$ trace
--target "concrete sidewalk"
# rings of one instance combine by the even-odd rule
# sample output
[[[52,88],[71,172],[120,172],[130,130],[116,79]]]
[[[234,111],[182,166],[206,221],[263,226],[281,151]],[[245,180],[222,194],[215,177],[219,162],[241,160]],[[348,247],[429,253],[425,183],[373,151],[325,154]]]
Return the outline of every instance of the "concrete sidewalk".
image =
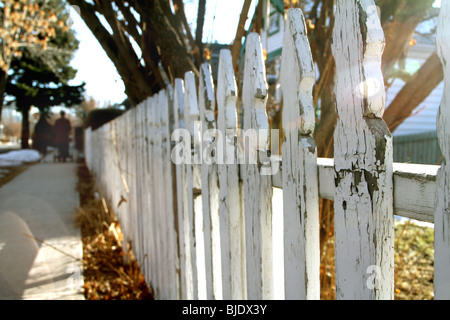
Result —
[[[63,300],[84,299],[82,267],[82,246],[80,230],[74,226],[74,212],[79,205],[79,196],[76,190],[77,176],[76,169],[78,165],[72,162],[62,163],[52,163],[53,158],[50,154],[44,163],[32,165],[25,171],[0,188],[0,299],[28,299]]]

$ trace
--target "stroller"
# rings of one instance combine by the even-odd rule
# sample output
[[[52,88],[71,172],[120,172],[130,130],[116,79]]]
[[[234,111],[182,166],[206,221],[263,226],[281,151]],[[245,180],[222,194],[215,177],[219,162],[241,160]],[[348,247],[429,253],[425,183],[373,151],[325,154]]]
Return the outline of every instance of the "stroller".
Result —
[[[54,148],[53,159],[54,162],[66,162],[67,159],[70,159],[71,162],[73,162],[73,156],[71,152],[70,151],[70,144],[69,142],[67,143],[61,143],[57,144],[55,143],[53,144]]]

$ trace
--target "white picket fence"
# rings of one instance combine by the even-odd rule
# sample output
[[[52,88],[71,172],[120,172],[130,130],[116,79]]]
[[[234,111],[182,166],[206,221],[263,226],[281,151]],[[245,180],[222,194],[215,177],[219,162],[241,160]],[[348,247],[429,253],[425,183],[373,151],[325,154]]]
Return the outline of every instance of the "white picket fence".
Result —
[[[89,169],[95,174],[105,196],[116,213],[148,282],[158,299],[318,299],[320,295],[319,274],[319,197],[335,200],[336,299],[394,299],[394,214],[435,223],[435,298],[450,298],[450,165],[450,108],[449,95],[450,27],[450,0],[442,0],[436,48],[444,64],[445,88],[437,124],[439,141],[445,160],[442,167],[392,163],[392,137],[382,118],[385,105],[385,93],[380,65],[384,38],[373,0],[338,0],[332,47],[337,67],[336,108],[339,117],[335,133],[335,159],[317,159],[314,137],[315,112],[311,97],[315,74],[302,12],[298,9],[288,10],[282,58],[281,83],[283,92],[282,157],[268,154],[271,136],[265,108],[268,94],[261,44],[258,34],[250,34],[247,38],[242,96],[243,128],[238,128],[236,107],[238,94],[229,50],[221,50],[217,86],[214,90],[209,64],[201,65],[198,91],[194,74],[190,72],[122,116],[94,131],[86,130],[86,159]]]

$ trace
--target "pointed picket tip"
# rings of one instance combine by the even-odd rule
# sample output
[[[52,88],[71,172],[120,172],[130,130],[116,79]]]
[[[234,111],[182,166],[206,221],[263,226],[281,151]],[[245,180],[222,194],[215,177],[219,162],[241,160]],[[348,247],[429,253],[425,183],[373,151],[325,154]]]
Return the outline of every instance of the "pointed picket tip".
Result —
[[[185,84],[184,107],[184,117],[186,128],[190,131],[192,138],[194,135],[194,122],[199,120],[199,114],[196,85],[195,74],[191,71],[185,72],[184,86]]]
[[[154,95],[154,116],[155,122],[154,124],[156,128],[159,128],[161,124],[161,112],[159,104],[160,102],[160,98],[161,92],[158,92],[158,93]]]
[[[173,106],[174,110],[173,110],[176,129],[177,128],[185,129],[186,128],[184,120],[184,83],[183,79],[177,78],[175,79],[174,88],[174,101]]]
[[[155,123],[154,108],[154,104],[155,96],[150,96],[148,100],[148,106],[149,122],[152,127],[153,127]]]
[[[163,89],[159,92],[159,104],[160,114],[161,126],[163,126],[167,125],[168,119],[168,114],[166,113],[167,103],[167,96],[166,91],[167,90]]]
[[[336,6],[335,25],[333,31],[332,51],[335,59],[338,76],[342,79],[336,86],[337,98],[337,106],[338,112],[344,113],[348,105],[355,105],[354,114],[355,118],[369,117],[382,118],[385,108],[385,102],[386,98],[383,75],[381,69],[381,60],[385,45],[384,35],[378,15],[377,8],[372,0],[357,0],[355,1],[338,1]],[[355,68],[358,64],[362,64],[361,72],[356,72]]]
[[[214,86],[212,78],[211,68],[209,63],[203,63],[200,68],[199,94],[198,101],[200,117],[201,121],[205,121],[207,123],[207,127],[203,128],[203,130],[211,129],[215,127],[215,107]]]
[[[283,49],[281,61],[281,79],[280,79],[284,102],[283,111],[283,129],[287,130],[298,129],[301,134],[312,134],[315,126],[315,110],[313,105],[312,92],[315,79],[315,70],[307,34],[305,22],[303,14],[300,9],[291,9],[288,11],[283,42]]]
[[[450,54],[450,33],[449,29],[447,25],[450,18],[450,4],[448,0],[443,0],[441,4],[440,13],[437,29],[436,36],[437,51],[438,55],[442,58],[446,58],[447,59],[444,67],[448,67],[448,57]]]
[[[217,91],[218,119],[218,128],[223,131],[227,129],[237,129],[237,87],[232,62],[231,50],[223,49],[220,52],[218,72]]]
[[[450,71],[450,31],[447,25],[450,18],[450,1],[446,0],[443,0],[441,6],[436,35],[436,48],[444,69],[444,79],[445,87],[441,104],[439,109],[437,122],[438,138],[440,142],[441,150],[448,163],[450,160],[450,148],[448,142],[448,136],[450,121],[450,113],[449,96],[450,80],[448,75]]]
[[[248,35],[246,47],[244,75],[244,86],[243,93],[244,97],[249,97],[253,99],[259,99],[265,101],[267,98],[268,86],[266,80],[266,72],[264,63],[262,46],[259,34],[253,32]],[[246,93],[250,91],[250,95]]]
[[[260,37],[257,33],[251,33],[248,35],[245,56],[245,63],[243,85],[243,91],[242,96],[244,108],[244,130],[253,129],[258,130],[258,137],[257,150],[262,151],[268,150],[269,142],[269,124],[266,109],[266,105],[268,97],[268,86],[266,80],[266,72],[264,62]]]
[[[189,107],[189,115],[198,115],[199,113],[198,106],[198,102],[196,94],[196,87],[195,74],[191,71],[189,71],[185,73],[184,83],[185,87],[185,109],[186,111],[188,105]]]

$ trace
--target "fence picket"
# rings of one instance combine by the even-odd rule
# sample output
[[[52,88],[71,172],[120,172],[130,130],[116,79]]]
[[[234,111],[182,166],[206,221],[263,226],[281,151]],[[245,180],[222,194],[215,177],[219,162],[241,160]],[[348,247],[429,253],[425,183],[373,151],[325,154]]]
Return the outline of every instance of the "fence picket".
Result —
[[[197,254],[197,244],[195,237],[196,228],[195,227],[194,204],[194,168],[193,161],[196,134],[198,134],[198,128],[196,128],[196,124],[199,115],[196,89],[195,76],[192,72],[186,72],[184,82],[185,89],[184,100],[184,119],[186,127],[190,133],[191,141],[190,147],[192,152],[189,156],[192,160],[182,166],[185,182],[183,189],[183,213],[185,240],[187,248],[186,252],[187,268],[187,276],[191,290],[191,299],[197,299],[199,291],[198,281]]]
[[[155,157],[152,161],[156,164],[155,171],[156,177],[155,184],[159,186],[155,192],[157,200],[157,211],[155,212],[158,220],[157,229],[157,234],[158,240],[157,244],[158,256],[158,269],[159,273],[158,282],[158,286],[162,298],[165,296],[164,287],[167,283],[167,270],[168,268],[166,264],[167,245],[166,238],[167,232],[165,204],[164,185],[162,149],[162,132],[161,128],[162,124],[161,95],[165,95],[165,91],[163,90],[155,95],[154,105],[155,127]]]
[[[218,194],[217,156],[217,134],[215,116],[215,109],[214,86],[210,66],[207,62],[200,66],[199,92],[198,99],[201,125],[202,145],[201,177],[202,199],[202,211],[204,240],[205,256],[205,271],[206,279],[207,299],[223,299],[222,288],[220,240]]]
[[[237,88],[232,63],[231,52],[224,48],[220,53],[219,61],[217,91],[218,123],[218,129],[222,136],[218,138],[218,144],[222,143],[222,148],[219,157],[218,171],[220,187],[219,194],[219,206],[221,249],[223,299],[244,299],[246,290],[245,283],[245,265],[242,256],[245,249],[243,231],[244,221],[241,209],[239,174],[236,143],[237,139]]]
[[[153,190],[150,183],[151,179],[151,173],[150,168],[152,163],[150,142],[149,139],[151,132],[149,107],[150,105],[150,98],[147,98],[143,104],[143,116],[145,140],[143,154],[143,184],[144,192],[142,200],[144,209],[143,214],[143,228],[144,232],[143,239],[144,268],[143,272],[147,280],[147,284],[151,282],[149,270],[150,270],[151,248],[150,243],[151,231],[151,193]]]
[[[179,257],[179,268],[180,288],[179,295],[182,300],[188,299],[188,288],[190,288],[187,276],[187,263],[186,256],[187,244],[185,239],[186,235],[184,231],[184,193],[185,179],[183,166],[186,164],[176,162],[177,155],[175,147],[172,151],[171,156],[173,162],[177,163],[175,167],[177,206],[178,237]],[[176,134],[179,132],[179,129],[186,129],[184,118],[184,81],[180,78],[175,79],[174,92],[173,112],[174,116],[174,131],[170,139],[178,142]]]
[[[300,9],[290,9],[288,13],[285,28],[281,69],[281,83],[283,95],[283,124],[284,140],[282,145],[283,177],[284,239],[285,291],[285,299],[320,299],[320,291],[319,274],[320,266],[318,189],[317,158],[317,150],[313,135],[315,120],[315,112],[312,99],[312,88],[315,77],[314,66],[307,36],[304,18]]]
[[[142,173],[143,171],[143,139],[144,135],[143,130],[144,129],[143,122],[143,116],[142,112],[143,108],[143,103],[141,102],[137,107],[135,117],[136,117],[137,137],[136,158],[137,165],[136,166],[138,174],[137,173],[136,180],[137,186],[136,193],[137,215],[137,240],[135,245],[136,249],[136,256],[139,266],[142,267],[143,259],[143,242],[142,238],[143,232],[143,224],[142,220],[144,207],[143,208],[142,198],[144,190],[143,189],[144,182]]]
[[[450,1],[443,0],[441,4],[441,10],[439,18],[436,41],[438,54],[441,59],[444,70],[444,80],[445,86],[437,120],[437,131],[439,144],[444,158],[443,163],[437,174],[437,181],[436,208],[434,220],[435,226],[435,274],[434,281],[435,299],[450,299],[450,162],[450,100],[449,96],[450,92],[450,35],[448,23],[450,19]]]
[[[381,58],[384,46],[384,36],[377,13],[377,9],[373,1],[360,0],[354,1],[338,0],[337,4],[332,49],[336,64],[337,81],[335,88],[338,118],[334,141],[335,159],[335,217],[336,299],[392,299],[394,282],[394,261],[393,242],[394,238],[393,201],[392,137],[382,117],[385,106],[385,93],[381,68]]]
[[[178,286],[177,271],[179,267],[177,259],[178,256],[177,233],[174,205],[174,195],[176,191],[173,184],[173,167],[171,159],[171,138],[170,140],[171,127],[170,122],[174,120],[170,118],[173,100],[172,86],[168,86],[167,90],[165,90],[165,94],[161,96],[162,116],[161,120],[162,138],[163,165],[165,205],[167,232],[167,244],[168,264],[167,273],[168,271],[167,299],[177,299]]]
[[[249,152],[249,158],[244,165],[244,191],[245,223],[247,279],[247,299],[271,299],[273,295],[273,280],[271,276],[273,268],[272,235],[272,185],[271,176],[262,174],[267,165],[266,161],[269,149],[269,126],[266,112],[267,90],[266,76],[261,44],[259,35],[255,33],[250,33],[247,38],[243,86],[244,130],[246,134],[254,135],[252,139],[257,144],[247,145],[245,136],[243,139],[245,150]],[[257,159],[257,164],[250,163]]]
[[[152,205],[151,210],[152,222],[151,220],[152,238],[153,249],[152,247],[153,263],[152,284],[153,290],[158,297],[160,294],[161,272],[161,259],[162,261],[160,241],[161,234],[160,225],[160,214],[159,210],[160,202],[159,194],[160,188],[153,189],[151,200]],[[159,153],[158,146],[158,122],[159,122],[157,109],[158,95],[154,95],[150,100],[151,131],[151,135],[150,139],[151,145],[151,178],[150,183],[157,186],[160,180],[159,175],[160,174],[158,162]]]

